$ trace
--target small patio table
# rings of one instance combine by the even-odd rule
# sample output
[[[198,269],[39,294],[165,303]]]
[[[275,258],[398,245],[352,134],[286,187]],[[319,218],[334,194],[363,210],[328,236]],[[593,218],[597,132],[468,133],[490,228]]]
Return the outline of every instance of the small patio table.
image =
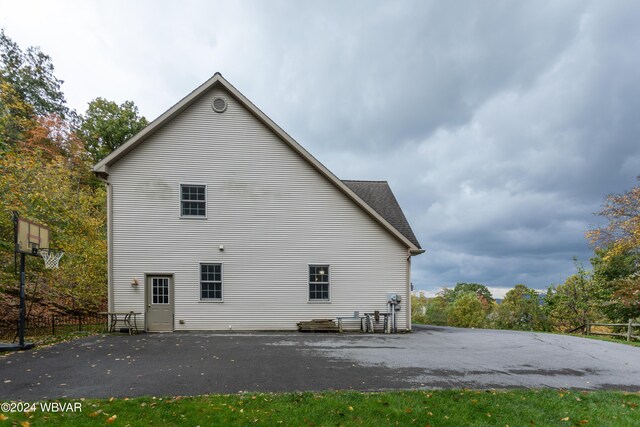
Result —
[[[128,328],[129,336],[133,333],[134,330],[136,334],[140,333],[137,327],[137,316],[142,314],[138,312],[129,311],[131,312],[101,312],[98,314],[107,316],[107,324],[108,332],[115,332],[118,322],[122,323],[122,324]]]

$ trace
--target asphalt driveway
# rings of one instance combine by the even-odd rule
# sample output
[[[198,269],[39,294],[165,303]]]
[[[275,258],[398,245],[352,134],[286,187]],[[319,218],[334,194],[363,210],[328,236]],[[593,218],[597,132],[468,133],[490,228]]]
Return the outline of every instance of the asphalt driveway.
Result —
[[[236,393],[242,391],[288,391],[345,389],[370,390],[423,388],[489,388],[538,387],[640,390],[640,347],[574,337],[538,333],[417,326],[412,334],[393,335],[269,333],[188,333],[92,336],[42,349],[0,356],[0,400],[34,400],[65,397],[118,397],[148,395],[195,395],[209,393]]]

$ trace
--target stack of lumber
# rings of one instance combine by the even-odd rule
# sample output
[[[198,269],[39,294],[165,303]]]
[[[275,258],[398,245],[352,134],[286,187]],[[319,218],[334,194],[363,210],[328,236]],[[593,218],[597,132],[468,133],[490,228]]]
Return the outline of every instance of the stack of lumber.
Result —
[[[338,328],[333,319],[314,319],[310,321],[302,321],[297,323],[298,329],[301,332],[338,332]]]

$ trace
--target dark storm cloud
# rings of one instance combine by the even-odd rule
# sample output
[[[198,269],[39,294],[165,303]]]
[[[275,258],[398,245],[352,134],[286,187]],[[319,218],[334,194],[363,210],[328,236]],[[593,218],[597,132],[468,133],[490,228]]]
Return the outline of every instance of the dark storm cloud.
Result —
[[[466,123],[477,108],[498,91],[526,88],[562,53],[578,31],[580,8],[564,4],[540,8],[538,4],[499,3],[490,9],[479,3],[421,2],[367,3],[350,3],[351,7],[337,11],[334,4],[321,4],[308,7],[301,13],[291,13],[290,3],[282,3],[281,7],[265,6],[259,14],[264,32],[263,46],[275,57],[264,71],[267,78],[275,78],[277,90],[283,90],[275,114],[280,116],[280,109],[286,109],[287,120],[293,121],[294,131],[306,134],[313,130],[314,144],[323,150],[350,145],[355,150],[392,149],[398,144],[418,140],[443,127],[455,127]],[[265,85],[265,91],[274,90],[273,86]]]
[[[636,23],[640,8],[632,3],[551,2],[473,4],[413,2],[375,5],[363,13],[355,8],[336,15],[326,8],[312,7],[280,31],[267,31],[266,43],[271,43],[284,61],[271,65],[281,96],[267,107],[307,148],[343,178],[389,179],[428,254],[414,260],[414,285],[423,290],[462,281],[482,282],[500,288],[522,283],[541,289],[564,280],[573,270],[573,256],[588,262],[590,251],[583,235],[597,220],[593,215],[607,193],[628,189],[640,169],[638,105],[640,98],[636,75],[640,65],[639,34]],[[285,10],[276,8],[262,16],[266,27],[288,16]]]

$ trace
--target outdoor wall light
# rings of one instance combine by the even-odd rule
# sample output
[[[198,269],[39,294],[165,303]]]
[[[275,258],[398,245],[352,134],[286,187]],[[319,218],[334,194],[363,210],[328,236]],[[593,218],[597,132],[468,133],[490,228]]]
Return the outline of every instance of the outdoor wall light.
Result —
[[[131,285],[134,286],[138,286],[139,284],[138,280],[135,278],[133,278],[131,282]]]
[[[219,245],[219,249],[220,251],[224,251],[224,245],[220,244],[222,245]]]

